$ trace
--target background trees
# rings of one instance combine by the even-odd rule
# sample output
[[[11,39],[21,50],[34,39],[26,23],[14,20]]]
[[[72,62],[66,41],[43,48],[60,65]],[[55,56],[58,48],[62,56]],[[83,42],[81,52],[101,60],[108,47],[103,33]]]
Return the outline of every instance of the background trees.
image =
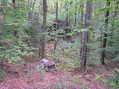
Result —
[[[62,43],[62,45],[66,42],[65,46],[70,44],[67,42],[69,42],[75,47],[69,50],[78,50],[78,54],[76,58],[79,62],[83,63],[84,67],[92,61],[91,59],[95,59],[97,61],[96,62],[100,60],[102,64],[106,63],[105,59],[118,59],[118,5],[118,0],[102,0],[104,1],[96,0],[18,0],[1,0],[0,5],[0,46],[1,54],[0,58],[12,61],[22,60],[22,56],[30,55],[32,57],[36,59],[47,57],[46,48],[46,47],[49,43],[47,42],[52,39],[55,45],[54,46],[54,50],[60,50],[56,48],[59,47],[59,43]],[[84,36],[80,37],[81,29],[87,29],[88,31]],[[80,50],[82,44],[86,44],[84,48],[87,50]],[[68,49],[62,48],[64,53]],[[53,54],[53,57],[56,56],[56,54]],[[87,42],[80,42],[84,40]],[[81,58],[78,58],[80,54]],[[101,56],[97,58],[96,56],[100,56],[99,55]]]

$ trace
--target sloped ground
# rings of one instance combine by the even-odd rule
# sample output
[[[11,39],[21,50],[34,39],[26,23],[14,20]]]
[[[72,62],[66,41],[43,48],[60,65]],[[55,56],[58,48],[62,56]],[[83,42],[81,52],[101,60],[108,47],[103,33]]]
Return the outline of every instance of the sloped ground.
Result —
[[[56,73],[48,72],[42,72],[34,71],[20,75],[17,73],[7,73],[6,77],[4,81],[0,83],[0,89],[111,89],[106,83],[107,79],[110,77],[114,76],[113,72],[111,71],[115,68],[116,68],[119,63],[115,62],[111,62],[106,65],[110,67],[105,68],[101,65],[96,65],[98,64],[93,65],[89,65],[87,72],[83,73],[74,71],[75,72],[67,72],[62,70],[58,70]],[[46,50],[49,51],[51,49],[53,49],[53,45],[49,45]],[[49,56],[52,56],[50,53]],[[47,53],[49,53],[48,51]]]
[[[112,73],[111,71],[96,71],[94,70],[90,71],[90,70],[85,73],[75,72],[69,72],[57,71],[57,73],[53,74],[55,73],[47,72],[43,74],[45,75],[41,75],[41,74],[37,72],[33,72],[33,73],[27,76],[28,75],[24,76],[19,76],[18,74],[14,73],[8,73],[7,77],[6,78],[0,85],[0,89],[112,89],[110,88],[104,84],[104,83],[106,79],[107,78],[114,75]]]

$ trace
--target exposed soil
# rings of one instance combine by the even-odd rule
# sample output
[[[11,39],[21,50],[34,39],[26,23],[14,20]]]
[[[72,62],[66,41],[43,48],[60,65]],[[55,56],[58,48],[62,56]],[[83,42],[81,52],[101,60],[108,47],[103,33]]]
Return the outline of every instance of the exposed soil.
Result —
[[[105,83],[105,81],[106,81],[108,77],[110,77],[114,76],[114,75],[111,70],[107,70],[105,69],[104,71],[100,70],[99,72],[99,70],[97,71],[95,67],[95,69],[91,70],[93,69],[86,71],[88,72],[83,73],[79,72],[70,72],[58,71],[55,73],[50,72],[46,72],[43,74],[40,73],[36,71],[30,72],[32,73],[27,73],[23,76],[24,75],[20,75],[17,73],[7,73],[7,75],[5,79],[0,85],[0,89],[84,89],[84,86],[87,89],[112,89],[108,87]],[[114,62],[111,63],[113,64],[109,63],[111,66],[112,64],[114,69],[115,68],[117,67],[115,66],[114,68]],[[100,67],[103,65],[98,65],[98,67]]]

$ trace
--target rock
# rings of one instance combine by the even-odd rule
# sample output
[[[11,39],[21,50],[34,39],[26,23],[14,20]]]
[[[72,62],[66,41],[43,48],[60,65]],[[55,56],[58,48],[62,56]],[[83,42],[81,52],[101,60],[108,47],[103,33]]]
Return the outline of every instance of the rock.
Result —
[[[55,62],[54,61],[50,61],[50,60],[43,58],[45,59],[40,60],[40,64],[44,66],[44,68],[47,68],[47,72],[48,71],[52,69],[55,69]]]

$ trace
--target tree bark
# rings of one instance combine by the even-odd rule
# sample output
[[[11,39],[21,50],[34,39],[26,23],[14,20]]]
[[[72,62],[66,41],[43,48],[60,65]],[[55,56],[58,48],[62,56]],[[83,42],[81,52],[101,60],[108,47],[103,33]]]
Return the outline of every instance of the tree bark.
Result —
[[[105,65],[105,58],[106,54],[105,53],[105,49],[107,45],[107,37],[108,37],[107,33],[104,33],[103,39],[102,42],[102,47],[103,49],[101,55],[101,59],[100,60],[102,65]],[[105,29],[107,29],[109,20],[109,16],[110,12],[107,8],[107,10],[105,14]],[[111,1],[107,0],[106,5],[106,7],[110,7],[110,2]]]
[[[81,62],[80,63],[81,67],[81,71],[84,72],[85,72],[86,68],[87,59],[88,47],[87,49],[88,37],[88,30],[86,29],[82,29],[80,36],[81,40],[81,44],[80,53],[80,58]]]
[[[85,21],[84,26],[86,28],[81,31],[81,38],[80,36],[81,40],[81,45],[80,52],[80,56],[81,64],[80,62],[81,68],[81,69],[83,72],[86,71],[86,65],[87,61],[88,57],[87,59],[88,55],[88,45],[87,47],[88,39],[88,28],[90,25],[89,21],[91,20],[92,14],[92,2],[91,1],[87,1],[86,4],[85,17]]]
[[[77,23],[77,6],[75,6],[75,23],[74,23],[76,27]]]
[[[56,21],[58,21],[58,10],[59,12],[58,4],[58,0],[56,3]],[[56,24],[56,29],[58,29],[58,24]]]
[[[69,9],[67,3],[66,6],[66,26],[69,26]]]
[[[16,8],[16,0],[12,0],[13,6],[13,8]]]
[[[80,24],[83,25],[84,23],[84,4],[81,4],[80,8],[81,6],[81,15]]]
[[[59,10],[59,6],[57,5],[59,5],[58,0],[56,2],[56,22],[58,22],[58,16],[59,14],[58,15]],[[55,39],[54,46],[54,54],[57,47],[58,39],[55,35],[54,38]],[[56,30],[60,28],[59,27],[57,23],[56,24],[56,29],[55,27]]]
[[[43,34],[46,30],[46,26],[47,18],[47,0],[43,0],[43,32],[42,30]],[[41,57],[41,59],[45,57],[45,36],[46,35],[42,34],[41,42],[41,46],[39,54]]]
[[[90,25],[90,21],[92,17],[92,2],[88,0],[86,4],[86,8],[85,19],[85,24],[84,22],[85,27],[89,27]]]

